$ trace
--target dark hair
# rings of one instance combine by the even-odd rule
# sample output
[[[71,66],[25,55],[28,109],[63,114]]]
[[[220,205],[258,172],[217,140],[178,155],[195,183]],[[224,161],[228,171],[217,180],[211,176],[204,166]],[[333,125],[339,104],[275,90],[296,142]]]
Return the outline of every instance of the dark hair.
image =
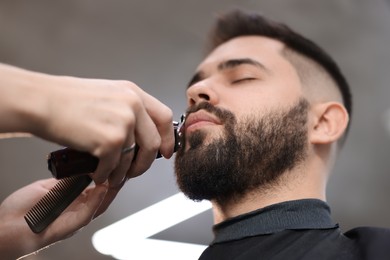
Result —
[[[270,20],[259,14],[246,12],[239,10],[234,10],[219,16],[213,28],[210,33],[210,41],[208,51],[212,50],[221,44],[233,38],[241,36],[257,35],[271,38],[279,41],[283,43],[290,49],[305,56],[319,64],[332,77],[341,93],[344,105],[350,117],[352,113],[352,99],[350,89],[348,84],[334,60],[320,47],[312,41],[306,38],[289,28],[287,25]],[[348,132],[349,124],[346,132]]]

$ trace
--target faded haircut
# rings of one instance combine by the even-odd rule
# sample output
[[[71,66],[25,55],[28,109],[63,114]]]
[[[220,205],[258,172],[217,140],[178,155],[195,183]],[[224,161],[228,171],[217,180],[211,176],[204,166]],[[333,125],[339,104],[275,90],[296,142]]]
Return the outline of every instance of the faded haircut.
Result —
[[[291,62],[302,82],[305,82],[305,76],[306,72],[301,70],[306,66],[298,66],[293,57],[297,55],[291,55],[291,51],[299,54],[318,64],[330,77],[334,82],[341,94],[344,105],[351,119],[352,112],[352,99],[349,85],[344,77],[335,61],[320,47],[315,43],[294,31],[285,24],[276,22],[265,17],[257,13],[247,12],[240,10],[232,10],[219,16],[211,30],[209,36],[209,43],[206,51],[209,53],[220,45],[234,38],[242,36],[264,36],[278,41],[284,43],[287,49],[282,51],[282,55]],[[343,143],[349,129],[350,121],[343,138],[339,141]]]

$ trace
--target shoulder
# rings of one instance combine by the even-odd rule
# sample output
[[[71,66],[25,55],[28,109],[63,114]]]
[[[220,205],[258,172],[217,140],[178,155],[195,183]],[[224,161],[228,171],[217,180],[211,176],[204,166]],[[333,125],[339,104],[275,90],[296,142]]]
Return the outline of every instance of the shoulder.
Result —
[[[389,228],[369,227],[357,227],[346,232],[345,235],[346,236],[352,239],[357,240],[380,240],[384,238],[390,239],[390,230]]]
[[[363,252],[365,256],[371,259],[379,259],[377,257],[390,256],[390,228],[366,227],[359,227],[350,230],[343,235],[356,242],[358,246]]]

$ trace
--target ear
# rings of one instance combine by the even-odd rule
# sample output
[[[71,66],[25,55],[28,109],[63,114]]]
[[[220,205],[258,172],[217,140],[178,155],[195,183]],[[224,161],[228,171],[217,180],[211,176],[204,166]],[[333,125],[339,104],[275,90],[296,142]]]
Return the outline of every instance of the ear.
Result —
[[[312,106],[313,119],[312,124],[310,127],[310,134],[309,139],[312,144],[327,144],[335,142],[343,135],[347,127],[349,119],[348,113],[345,108],[341,103],[337,102],[328,102],[324,103],[319,103]]]

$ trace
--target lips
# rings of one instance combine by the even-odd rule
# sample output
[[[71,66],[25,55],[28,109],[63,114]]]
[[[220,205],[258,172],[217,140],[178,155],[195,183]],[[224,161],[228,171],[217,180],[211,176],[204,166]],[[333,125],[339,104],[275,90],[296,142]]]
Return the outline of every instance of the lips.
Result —
[[[191,131],[202,127],[208,125],[221,125],[221,121],[217,118],[211,114],[203,110],[199,110],[199,111],[189,114],[186,118],[185,127],[185,131]]]

